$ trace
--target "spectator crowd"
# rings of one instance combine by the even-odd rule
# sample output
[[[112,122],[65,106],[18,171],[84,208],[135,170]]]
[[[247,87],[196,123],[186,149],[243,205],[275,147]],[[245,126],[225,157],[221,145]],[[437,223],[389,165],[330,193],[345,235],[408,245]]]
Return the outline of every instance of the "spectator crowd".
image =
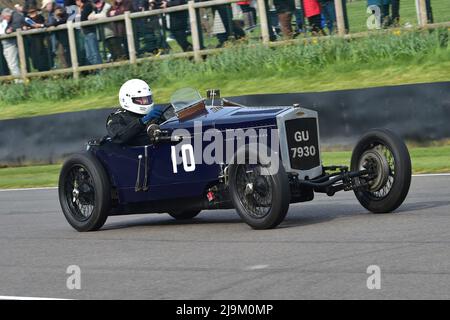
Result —
[[[26,30],[55,27],[70,22],[93,21],[122,15],[126,12],[141,12],[172,7],[187,4],[187,0],[41,0],[26,0],[23,4],[17,4],[12,8],[1,8],[0,27],[0,35],[12,33],[19,29]],[[291,39],[303,33],[318,35],[334,34],[336,27],[336,17],[334,0],[264,0],[269,27],[270,40],[274,41],[279,38]],[[156,15],[133,19],[134,41],[137,53],[141,56],[168,53],[171,48],[169,41],[175,41],[183,51],[192,51],[192,46],[188,38],[190,31],[188,10],[184,10],[164,15]],[[255,29],[257,17],[257,5],[255,0],[248,0],[226,5],[217,5],[210,8],[197,10],[197,20],[199,24],[201,48],[205,47],[203,34],[207,34],[217,39],[216,46],[221,48],[230,38],[245,39],[248,33]],[[128,50],[126,30],[124,20],[94,25],[90,25],[76,28],[77,55],[80,65],[94,65],[128,58]],[[24,36],[28,70],[46,71],[56,68],[69,68],[71,64],[68,34],[66,30],[58,29],[50,33],[41,33]],[[20,69],[17,39],[13,37],[0,40],[0,75],[20,75]],[[398,24],[400,0],[367,0],[367,5],[376,5],[380,7],[384,26]],[[348,33],[349,27],[345,3],[352,0],[343,0],[345,27]]]

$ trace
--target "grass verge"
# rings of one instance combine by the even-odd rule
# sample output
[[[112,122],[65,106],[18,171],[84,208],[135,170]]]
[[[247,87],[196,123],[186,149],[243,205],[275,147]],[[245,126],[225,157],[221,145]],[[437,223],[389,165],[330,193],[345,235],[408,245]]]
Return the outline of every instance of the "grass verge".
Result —
[[[57,185],[58,177],[61,166],[61,164],[46,165],[22,167],[0,168],[0,189],[21,188],[44,187],[53,187]],[[445,146],[427,147],[415,147],[410,149],[414,173],[450,173],[450,144]],[[342,165],[349,165],[351,155],[351,151],[329,151],[322,153],[325,165],[337,164]]]
[[[58,177],[61,166],[61,164],[54,165],[45,165],[21,167],[0,168],[0,189],[19,188],[46,187],[53,187],[57,185]]]

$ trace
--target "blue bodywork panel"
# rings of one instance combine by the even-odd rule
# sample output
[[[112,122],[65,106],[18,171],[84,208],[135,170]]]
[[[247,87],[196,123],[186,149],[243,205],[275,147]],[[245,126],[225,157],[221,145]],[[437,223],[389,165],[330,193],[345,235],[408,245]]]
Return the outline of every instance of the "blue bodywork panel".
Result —
[[[90,149],[102,163],[110,177],[111,182],[118,194],[118,200],[120,204],[147,202],[158,200],[183,198],[188,197],[196,197],[204,195],[207,188],[217,183],[222,170],[221,165],[217,164],[206,164],[196,159],[195,171],[186,172],[180,164],[175,174],[171,156],[171,143],[159,143],[155,145],[143,146],[128,146],[118,145],[107,141],[103,145]],[[186,129],[195,139],[194,125],[201,123],[203,131],[214,128],[223,132],[228,129],[265,128],[276,128],[276,116],[287,109],[282,107],[265,108],[247,107],[207,107],[206,112],[187,121],[180,121],[176,116],[159,125],[161,129],[171,132],[176,129]],[[142,157],[140,181],[143,181],[145,165],[148,171],[148,190],[136,192],[135,188],[140,154]],[[199,140],[202,152],[208,142],[204,143]],[[147,163],[145,163],[145,148],[147,148]]]

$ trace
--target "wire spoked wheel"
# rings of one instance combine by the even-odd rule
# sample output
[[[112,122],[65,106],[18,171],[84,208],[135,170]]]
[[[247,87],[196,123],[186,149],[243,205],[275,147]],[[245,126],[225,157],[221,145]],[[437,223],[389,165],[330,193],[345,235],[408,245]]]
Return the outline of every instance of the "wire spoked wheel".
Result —
[[[102,227],[106,220],[111,209],[111,188],[108,175],[102,165],[93,154],[87,152],[73,155],[66,160],[61,169],[58,188],[60,205],[66,219],[73,228],[80,232],[97,230]]]
[[[280,224],[284,219],[289,208],[290,200],[290,190],[288,178],[283,166],[281,165],[275,170],[270,169],[270,165],[262,165],[261,163],[251,164],[245,162],[241,164],[233,164],[229,166],[228,175],[229,184],[228,185],[232,202],[238,213],[243,220],[254,229],[268,229],[273,228]],[[236,158],[249,160],[251,151],[242,151],[245,155],[237,153]],[[252,155],[252,159],[258,159],[257,155]]]
[[[260,219],[265,217],[270,211],[273,195],[272,184],[267,174],[268,174],[267,169],[259,165],[251,165],[245,164],[239,166],[237,170],[237,178],[236,185],[240,202],[250,216],[256,219]],[[267,175],[262,175],[262,171]]]
[[[74,165],[70,170],[67,177],[65,191],[67,203],[70,205],[71,212],[76,220],[81,221],[86,221],[92,215],[95,204],[95,193],[94,184],[91,176],[87,170],[81,165]]]
[[[378,144],[365,152],[360,161],[360,170],[366,169],[371,172],[370,177],[367,182],[368,186],[369,195],[376,200],[385,198],[392,189],[395,179],[395,162],[394,157],[391,151],[386,145]]]
[[[408,194],[411,180],[411,162],[409,153],[407,148],[403,141],[394,133],[385,129],[374,129],[365,134],[356,145],[353,151],[351,163],[351,171],[367,170],[368,174],[358,179],[359,188],[355,190],[355,194],[360,203],[368,210],[375,213],[386,213],[391,212],[399,207],[403,202]]]

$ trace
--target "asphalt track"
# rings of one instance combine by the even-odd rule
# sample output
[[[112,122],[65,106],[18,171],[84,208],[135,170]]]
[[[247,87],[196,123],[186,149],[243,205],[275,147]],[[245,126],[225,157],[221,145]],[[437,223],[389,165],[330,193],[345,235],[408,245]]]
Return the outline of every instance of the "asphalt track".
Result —
[[[332,198],[320,195],[311,203],[292,205],[286,220],[277,230],[253,231],[232,210],[204,212],[192,221],[180,223],[165,215],[138,215],[110,218],[102,231],[93,233],[78,233],[71,229],[62,215],[57,199],[57,190],[0,191],[0,296],[15,297],[39,297],[81,299],[353,299],[450,299],[450,176],[414,176],[410,194],[403,206],[394,214],[375,215],[367,213],[359,204],[352,193],[341,193]],[[68,265],[78,265],[81,269],[81,290],[69,290],[66,286]],[[369,276],[366,272],[368,265],[378,265],[381,271],[381,289],[368,290],[366,283]]]

